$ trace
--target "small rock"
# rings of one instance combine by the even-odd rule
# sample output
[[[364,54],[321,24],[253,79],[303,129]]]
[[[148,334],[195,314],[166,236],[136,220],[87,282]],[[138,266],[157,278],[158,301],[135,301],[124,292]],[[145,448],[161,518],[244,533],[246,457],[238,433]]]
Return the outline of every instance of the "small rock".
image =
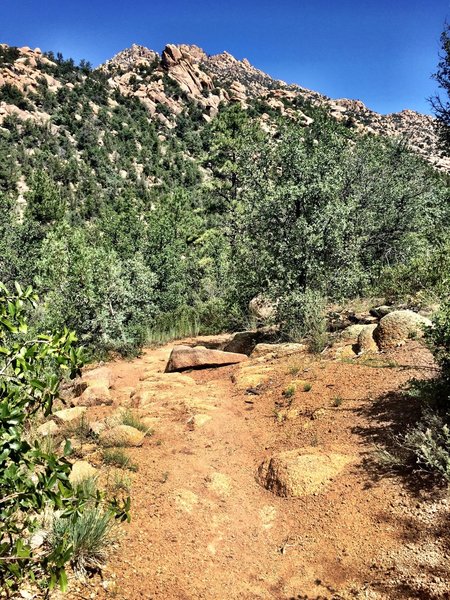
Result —
[[[279,453],[264,461],[258,469],[257,480],[262,486],[279,496],[286,497],[299,497],[320,492],[341,472],[346,465],[353,461],[352,457],[335,453],[326,453],[315,448],[303,448],[305,449],[293,450]]]
[[[97,476],[97,469],[90,464],[89,462],[81,460],[82,461],[76,461],[72,466],[71,472],[69,476],[69,480],[72,485],[76,484],[86,479]]]
[[[369,311],[371,315],[379,319],[394,311],[394,307],[386,305],[382,305],[373,308]]]
[[[132,447],[141,446],[145,437],[144,433],[133,427],[126,425],[117,425],[111,429],[101,432],[99,438],[101,445],[108,447],[123,446]]]
[[[57,411],[52,415],[58,420],[65,423],[80,419],[85,413],[87,409],[83,406],[79,406],[70,408]]]
[[[112,376],[110,368],[103,366],[83,372],[82,380],[88,384],[88,386],[96,386],[94,385],[104,386],[108,388],[111,386]]]
[[[343,341],[353,342],[356,343],[359,335],[366,325],[363,324],[355,324],[351,325],[343,330],[340,335],[340,339]]]
[[[361,331],[358,337],[358,349],[359,353],[363,353],[378,352],[378,347],[373,335],[374,331],[377,327],[376,323],[371,325],[365,325]]]
[[[109,388],[103,385],[88,386],[79,398],[75,400],[76,406],[84,406],[89,407],[101,405],[112,405],[113,401],[110,392]]]
[[[54,435],[59,431],[59,428],[57,424],[53,421],[49,421],[37,427],[37,432],[40,436],[45,437],[49,436]]]
[[[189,421],[193,428],[200,428],[210,421],[212,417],[206,414],[196,414]]]
[[[92,433],[97,436],[106,429],[106,425],[104,422],[100,421],[95,421],[90,423],[89,424],[89,428]]]

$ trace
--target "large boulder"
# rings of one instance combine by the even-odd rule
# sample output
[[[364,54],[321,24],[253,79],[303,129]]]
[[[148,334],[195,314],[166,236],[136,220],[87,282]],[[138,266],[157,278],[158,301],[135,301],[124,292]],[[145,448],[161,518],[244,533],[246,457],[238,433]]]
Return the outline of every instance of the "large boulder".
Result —
[[[146,434],[131,426],[125,425],[116,425],[115,427],[101,432],[99,436],[99,441],[102,446],[107,447],[130,447],[141,446]]]
[[[279,496],[286,497],[299,497],[320,492],[341,472],[346,465],[353,461],[353,457],[335,453],[327,453],[319,451],[315,448],[303,448],[279,453],[264,461],[258,469],[257,480],[262,486]]]
[[[398,310],[390,313],[383,317],[373,333],[375,341],[381,350],[388,349],[399,345],[405,342],[408,338],[417,337],[422,337],[424,332],[424,327],[432,326],[432,322],[427,318],[410,310]]]
[[[166,373],[190,369],[216,367],[239,363],[248,359],[247,355],[238,353],[207,349],[203,346],[192,347],[181,345],[173,348],[166,369]]]

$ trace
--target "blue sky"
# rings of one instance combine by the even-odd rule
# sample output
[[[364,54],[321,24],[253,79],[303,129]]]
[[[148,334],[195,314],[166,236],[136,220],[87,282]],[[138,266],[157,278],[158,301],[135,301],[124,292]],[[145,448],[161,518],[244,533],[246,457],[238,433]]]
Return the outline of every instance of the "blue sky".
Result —
[[[166,43],[195,43],[211,54],[227,50],[239,59],[247,58],[251,63],[275,77],[319,91],[335,98],[344,97],[360,99],[372,109],[385,113],[410,108],[423,112],[431,112],[426,99],[436,90],[435,82],[429,78],[436,66],[439,48],[439,37],[446,19],[450,19],[450,0],[236,0],[219,2],[168,0],[42,0],[0,0],[0,41],[12,45],[38,47],[44,50],[59,51],[78,60],[84,57],[96,65],[135,42],[161,52]]]

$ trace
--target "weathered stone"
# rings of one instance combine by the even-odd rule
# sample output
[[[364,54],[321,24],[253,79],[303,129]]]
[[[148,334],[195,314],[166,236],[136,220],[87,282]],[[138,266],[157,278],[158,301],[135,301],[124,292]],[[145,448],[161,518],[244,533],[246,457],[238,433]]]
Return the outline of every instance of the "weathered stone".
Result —
[[[383,317],[373,333],[374,338],[378,346],[382,350],[387,349],[403,344],[408,338],[417,337],[422,337],[424,332],[424,327],[432,326],[432,322],[427,318],[410,310],[398,310],[390,313]]]
[[[206,478],[207,487],[219,496],[223,497],[227,497],[231,494],[232,488],[231,480],[229,476],[219,472],[215,472]]]
[[[223,349],[228,352],[233,352],[250,355],[256,346],[258,344],[276,342],[279,338],[279,333],[277,327],[263,327],[258,329],[249,331],[237,332],[232,339]]]
[[[257,480],[262,486],[279,496],[288,497],[298,497],[320,492],[353,460],[350,456],[333,453],[320,452],[315,448],[306,448],[299,450],[293,450],[279,453],[264,461],[258,469]]]
[[[262,295],[258,295],[249,302],[249,311],[251,315],[260,321],[264,322],[272,319],[275,317],[276,307],[274,303],[270,300]]]
[[[271,358],[278,358],[298,353],[303,353],[307,351],[307,346],[303,344],[295,343],[285,343],[273,344],[261,343],[257,344],[251,354],[252,359],[267,355]]]
[[[144,433],[133,427],[126,425],[117,425],[112,428],[101,432],[99,436],[100,445],[107,447],[122,447],[120,446],[129,447],[141,446],[145,437]]]
[[[343,341],[356,343],[361,332],[365,326],[364,324],[353,324],[343,330],[340,335],[340,339]]]
[[[102,421],[94,421],[89,424],[89,428],[92,433],[97,436],[106,429],[106,424]]]
[[[98,386],[107,388],[111,387],[112,377],[110,368],[103,366],[83,372],[82,380],[88,384],[88,386]]]
[[[55,422],[50,420],[45,423],[44,423],[37,428],[37,434],[43,437],[54,435],[59,431],[59,427],[58,426]]]
[[[359,334],[357,343],[358,347],[358,352],[363,353],[378,352],[378,347],[373,335],[374,331],[377,327],[376,323],[371,325],[365,325]]]
[[[247,359],[247,355],[208,349],[202,346],[198,346],[193,348],[188,346],[176,346],[172,351],[166,368],[166,372],[181,371],[188,369],[216,367],[239,363]]]
[[[80,419],[86,412],[87,408],[83,406],[78,406],[76,407],[70,408],[57,411],[53,414],[53,417],[60,421],[64,423],[68,423],[72,421]]]
[[[103,385],[94,385],[86,388],[86,389],[79,398],[76,398],[73,403],[77,406],[82,406],[89,407],[101,405],[111,405],[113,402],[109,388]]]
[[[97,476],[97,469],[90,464],[89,462],[81,460],[76,462],[72,465],[72,469],[69,476],[69,480],[72,485],[79,483],[89,478]]]

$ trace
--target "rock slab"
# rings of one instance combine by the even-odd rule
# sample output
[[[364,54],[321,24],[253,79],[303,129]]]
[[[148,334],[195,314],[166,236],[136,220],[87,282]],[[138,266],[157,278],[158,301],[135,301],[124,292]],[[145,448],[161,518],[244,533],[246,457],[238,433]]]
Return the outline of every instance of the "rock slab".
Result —
[[[244,354],[207,349],[203,346],[190,347],[181,345],[176,347],[172,350],[165,372],[167,373],[191,369],[217,367],[239,363],[249,358]]]

